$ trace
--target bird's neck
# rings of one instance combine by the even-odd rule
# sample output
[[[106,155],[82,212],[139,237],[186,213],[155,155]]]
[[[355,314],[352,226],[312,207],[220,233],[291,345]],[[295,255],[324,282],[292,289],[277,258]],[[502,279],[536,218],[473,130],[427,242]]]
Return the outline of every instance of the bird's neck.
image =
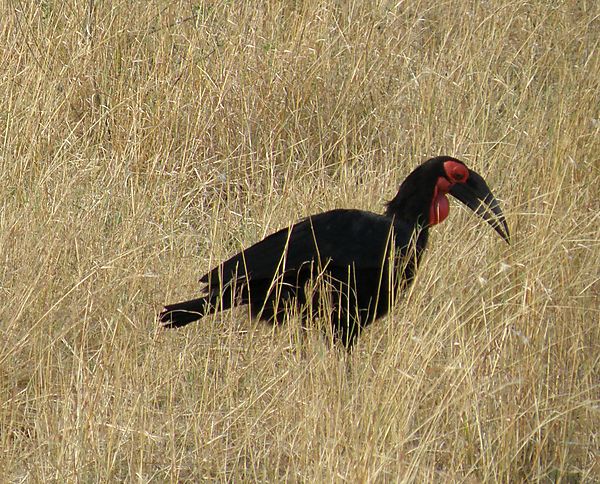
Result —
[[[398,289],[398,283],[404,288],[409,287],[413,280],[419,263],[427,245],[428,237],[428,225],[423,226],[419,225],[413,226],[411,224],[412,232],[410,240],[406,240],[405,235],[396,240],[395,267],[395,272],[400,275],[395,279],[396,289]],[[405,222],[394,220],[396,234],[406,234],[407,226]]]
[[[387,203],[386,215],[411,226],[416,230],[426,229],[429,224],[431,206],[434,193],[436,178],[426,176],[427,174],[418,169],[407,177],[401,185],[395,197]]]
[[[387,204],[386,215],[391,218],[409,225],[416,230],[426,229],[428,226],[428,215],[430,203],[415,203],[411,200],[404,200],[401,198],[396,197]]]
[[[406,221],[392,217],[392,222],[393,226],[395,250],[405,255],[412,254],[418,259],[420,258],[421,254],[427,246],[429,233],[429,227],[426,225],[416,224],[418,225],[409,225]]]

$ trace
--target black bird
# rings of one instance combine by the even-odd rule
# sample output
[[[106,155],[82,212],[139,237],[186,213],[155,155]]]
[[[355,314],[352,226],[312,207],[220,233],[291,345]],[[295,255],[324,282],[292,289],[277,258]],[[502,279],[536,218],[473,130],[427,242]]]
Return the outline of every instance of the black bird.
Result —
[[[459,160],[448,156],[437,156],[418,166],[402,183],[395,197],[389,201],[384,215],[353,209],[337,209],[310,216],[287,228],[278,231],[232,257],[199,279],[205,286],[201,298],[165,306],[158,319],[166,327],[181,327],[214,312],[237,305],[250,304],[252,316],[278,323],[282,321],[287,310],[292,307],[299,311],[303,320],[325,314],[331,321],[333,338],[348,348],[352,346],[361,329],[388,312],[392,294],[407,287],[413,280],[416,268],[427,243],[429,227],[442,222],[449,214],[447,194],[451,194],[488,222],[505,241],[509,243],[509,231],[502,211],[483,178]]]

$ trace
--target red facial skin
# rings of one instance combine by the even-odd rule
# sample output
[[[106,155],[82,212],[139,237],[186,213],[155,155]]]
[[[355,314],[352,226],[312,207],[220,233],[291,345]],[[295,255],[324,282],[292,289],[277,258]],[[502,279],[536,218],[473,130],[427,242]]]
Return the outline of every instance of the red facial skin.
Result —
[[[447,218],[449,211],[449,202],[446,195],[454,184],[459,183],[465,183],[469,175],[468,169],[462,164],[454,161],[445,161],[443,165],[446,176],[440,176],[436,183],[431,204],[429,218],[429,225],[434,225],[440,223]]]

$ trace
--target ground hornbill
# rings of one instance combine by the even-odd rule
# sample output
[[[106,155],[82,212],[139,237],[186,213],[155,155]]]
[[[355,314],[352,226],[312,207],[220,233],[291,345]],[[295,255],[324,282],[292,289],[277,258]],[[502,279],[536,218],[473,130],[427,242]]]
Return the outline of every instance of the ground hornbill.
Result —
[[[454,157],[438,156],[418,166],[402,183],[396,196],[388,202],[385,216],[359,210],[337,209],[310,216],[287,228],[280,230],[232,257],[203,276],[200,281],[205,284],[204,297],[166,306],[158,318],[165,327],[181,327],[210,313],[242,304],[250,304],[252,315],[273,322],[281,322],[290,309],[301,315],[303,321],[330,319],[333,338],[347,347],[351,347],[362,328],[387,313],[392,295],[411,284],[418,263],[427,243],[429,227],[443,221],[449,214],[447,194],[451,194],[488,222],[505,241],[509,242],[509,232],[503,213],[483,178]]]

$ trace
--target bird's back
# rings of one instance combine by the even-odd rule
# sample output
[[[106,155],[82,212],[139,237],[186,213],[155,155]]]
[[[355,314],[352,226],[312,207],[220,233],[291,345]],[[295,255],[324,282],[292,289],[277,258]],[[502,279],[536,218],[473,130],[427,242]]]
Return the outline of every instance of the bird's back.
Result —
[[[400,223],[394,223],[390,217],[360,210],[336,209],[306,218],[292,226],[280,230],[235,255],[203,276],[200,280],[211,288],[221,287],[231,281],[246,282],[262,280],[272,280],[276,275],[298,271],[307,264],[316,263],[321,266],[329,265],[340,268],[351,267],[355,270],[369,270],[381,268],[392,241],[397,248],[406,246],[410,240],[412,233],[409,227]]]

